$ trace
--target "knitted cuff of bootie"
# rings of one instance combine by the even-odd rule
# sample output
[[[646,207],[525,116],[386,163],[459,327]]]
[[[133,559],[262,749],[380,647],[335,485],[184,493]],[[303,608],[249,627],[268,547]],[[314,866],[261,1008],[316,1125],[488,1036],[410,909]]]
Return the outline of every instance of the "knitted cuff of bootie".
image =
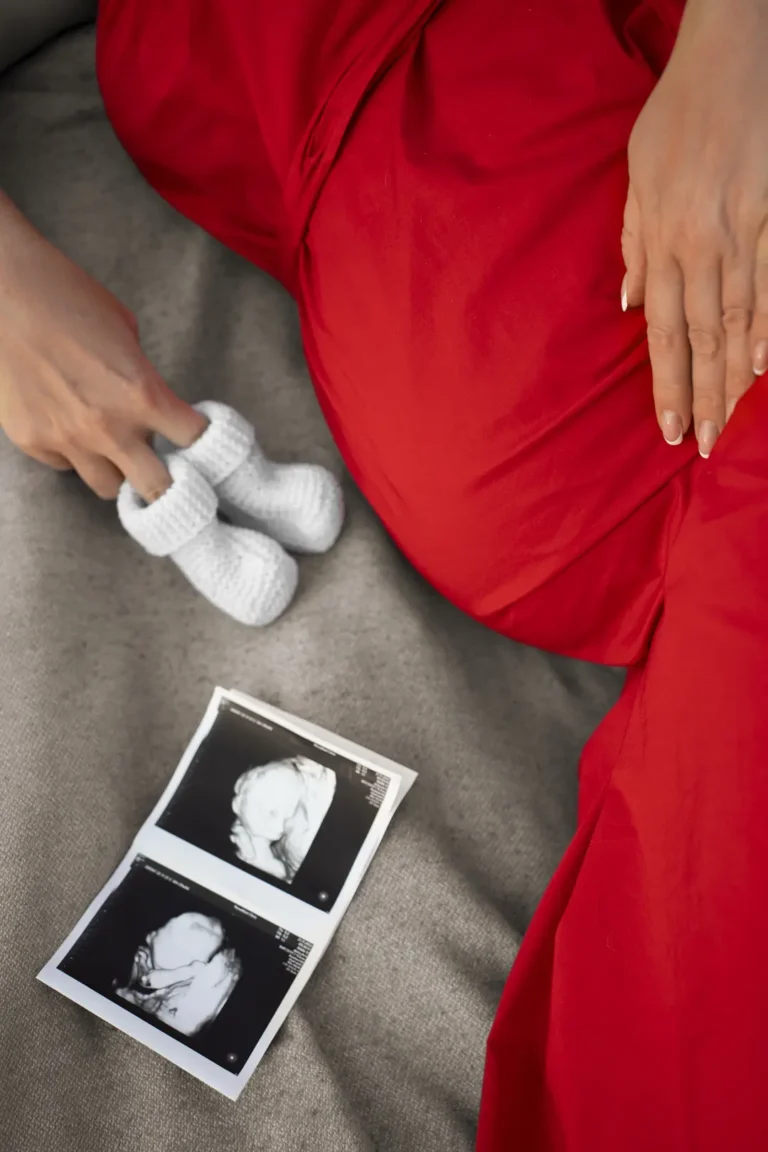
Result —
[[[209,421],[208,426],[194,443],[183,451],[184,459],[195,467],[213,488],[219,488],[247,460],[256,446],[255,432],[251,423],[239,413],[227,405],[213,401],[204,401],[194,406]]]
[[[272,622],[284,612],[293,598],[298,583],[298,570],[295,562],[278,543],[259,532],[220,524],[216,516],[218,500],[213,489],[188,461],[176,454],[166,459],[174,484],[154,503],[147,505],[129,484],[123,484],[118,497],[118,515],[126,531],[152,556],[169,556],[194,588],[218,608],[237,621],[250,626],[263,626]]]
[[[242,513],[248,521],[291,550],[298,552],[319,553],[327,551],[339,536],[344,521],[344,504],[340,485],[332,473],[320,465],[303,463],[278,463],[267,459],[259,445],[252,426],[244,417],[224,404],[208,401],[195,406],[208,419],[209,424],[199,439],[182,453],[216,489],[226,511]]]
[[[173,480],[172,486],[152,504],[147,504],[135,489],[127,482],[122,485],[117,499],[117,512],[123,527],[150,555],[160,557],[171,556],[200,535],[217,518],[218,499],[211,485],[188,463],[177,454],[165,459]]]

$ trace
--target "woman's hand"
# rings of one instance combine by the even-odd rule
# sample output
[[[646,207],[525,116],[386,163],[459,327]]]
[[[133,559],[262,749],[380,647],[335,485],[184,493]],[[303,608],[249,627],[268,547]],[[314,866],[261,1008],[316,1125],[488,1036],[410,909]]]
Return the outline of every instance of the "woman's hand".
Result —
[[[206,420],[172,392],[141,352],[135,319],[113,295],[44,239],[0,193],[0,426],[12,442],[35,459],[61,470],[73,468],[100,498],[114,499],[124,476],[148,502],[160,495],[170,484],[169,471],[147,443],[154,432],[181,446],[189,446],[204,429]]]
[[[656,408],[662,432],[669,443],[679,443],[693,420],[701,454],[707,457],[739,398],[768,367],[768,3],[764,0],[689,0],[679,37],[669,64],[635,125],[629,144],[630,188],[626,207],[623,246],[627,274],[622,291],[622,306],[645,304]]]

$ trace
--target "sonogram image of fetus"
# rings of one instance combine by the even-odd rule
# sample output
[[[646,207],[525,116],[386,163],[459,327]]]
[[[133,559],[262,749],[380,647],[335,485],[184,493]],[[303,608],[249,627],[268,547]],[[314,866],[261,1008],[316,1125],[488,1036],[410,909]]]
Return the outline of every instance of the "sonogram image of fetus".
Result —
[[[233,991],[241,975],[242,965],[234,950],[227,947],[224,929],[216,918],[194,912],[186,912],[173,918],[161,927],[149,933],[135,954],[130,978],[127,987],[116,989],[116,995],[186,1036],[193,1036],[215,1019]]]
[[[238,859],[252,867],[288,883],[292,882],[307,854],[328,812],[336,790],[336,776],[333,770],[302,755],[249,768],[237,781],[232,806],[236,818],[231,831],[231,841]]]

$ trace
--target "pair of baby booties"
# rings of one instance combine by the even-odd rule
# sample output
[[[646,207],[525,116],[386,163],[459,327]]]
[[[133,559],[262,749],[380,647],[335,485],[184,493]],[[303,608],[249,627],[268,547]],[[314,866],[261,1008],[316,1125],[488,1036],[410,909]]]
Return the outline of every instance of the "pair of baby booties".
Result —
[[[214,605],[239,622],[253,626],[265,626],[279,617],[292,601],[298,582],[298,566],[291,553],[324,553],[336,542],[343,524],[344,508],[339,482],[326,468],[311,464],[279,464],[267,459],[257,443],[254,429],[248,420],[226,404],[208,401],[195,406],[209,421],[204,433],[188,448],[172,452],[165,460],[173,481],[170,488],[152,504],[147,504],[129,483],[122,484],[117,503],[118,516],[127,533],[152,556],[170,557],[193,586]],[[220,519],[220,513],[247,523],[246,527]]]

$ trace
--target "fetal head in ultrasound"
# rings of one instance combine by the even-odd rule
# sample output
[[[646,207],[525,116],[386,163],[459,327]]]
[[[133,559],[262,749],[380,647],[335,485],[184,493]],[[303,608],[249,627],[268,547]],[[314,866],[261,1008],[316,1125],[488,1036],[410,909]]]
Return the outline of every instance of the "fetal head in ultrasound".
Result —
[[[126,987],[116,989],[116,995],[186,1036],[193,1036],[215,1019],[235,988],[242,971],[242,964],[234,949],[227,946],[224,928],[217,918],[197,912],[185,912],[171,919],[164,925],[150,932],[136,950],[129,981]]]
[[[223,702],[209,731],[199,744],[175,791],[156,820],[159,828],[325,912],[331,910],[361,851],[392,781],[388,776],[316,744],[301,735],[227,702]]]
[[[312,949],[309,942],[144,857],[136,857],[126,875],[102,903],[58,966],[62,973],[140,1020],[154,1032],[163,1033],[229,1072],[239,1074],[278,1010]]]
[[[235,817],[230,835],[237,859],[290,884],[304,860],[329,810],[336,788],[336,776],[333,770],[303,756],[295,756],[248,768],[236,781],[232,806]]]

